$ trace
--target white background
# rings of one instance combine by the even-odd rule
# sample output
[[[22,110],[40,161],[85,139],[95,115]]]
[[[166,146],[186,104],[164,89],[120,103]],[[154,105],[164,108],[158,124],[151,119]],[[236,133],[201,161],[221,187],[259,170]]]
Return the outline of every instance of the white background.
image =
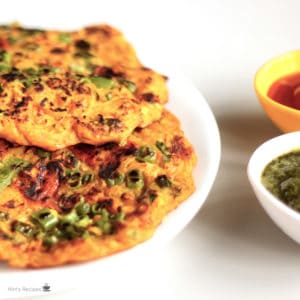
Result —
[[[166,247],[113,270],[108,274],[90,274],[90,278],[82,278],[82,285],[73,290],[41,298],[47,300],[76,299],[185,299],[190,300],[209,299],[300,299],[300,247],[283,234],[270,220],[259,205],[250,188],[246,175],[246,165],[253,150],[265,140],[280,133],[265,116],[258,103],[253,88],[253,80],[256,70],[268,59],[281,53],[300,47],[300,2],[291,0],[266,0],[240,1],[236,0],[184,1],[110,1],[61,1],[2,1],[0,23],[16,20],[29,25],[41,25],[62,28],[67,24],[71,28],[93,23],[107,22],[121,29],[136,48],[142,60],[160,62],[178,68],[189,77],[203,94],[214,112],[221,132],[222,144],[222,159],[219,173],[213,189],[205,205],[185,230]],[[73,278],[64,278],[67,282]]]

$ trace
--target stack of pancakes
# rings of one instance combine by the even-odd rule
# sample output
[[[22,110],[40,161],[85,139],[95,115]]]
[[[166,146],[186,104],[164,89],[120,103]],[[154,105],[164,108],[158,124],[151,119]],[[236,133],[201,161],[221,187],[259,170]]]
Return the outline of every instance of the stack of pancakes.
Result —
[[[178,120],[163,107],[168,99],[166,77],[142,65],[133,48],[119,31],[107,25],[90,26],[74,32],[50,31],[23,28],[17,25],[0,26],[0,259],[16,267],[45,267],[95,259],[127,249],[150,238],[167,213],[174,209],[194,191],[192,172],[196,159],[193,148],[184,136]]]

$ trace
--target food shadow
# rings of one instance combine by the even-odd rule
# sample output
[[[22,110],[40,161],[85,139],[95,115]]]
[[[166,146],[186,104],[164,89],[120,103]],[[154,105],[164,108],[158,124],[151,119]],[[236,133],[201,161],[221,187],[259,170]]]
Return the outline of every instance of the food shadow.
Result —
[[[252,190],[247,177],[247,165],[251,155],[256,148],[262,143],[267,140],[281,134],[281,133],[263,113],[252,112],[254,113],[248,113],[223,116],[217,119],[220,130],[222,145],[222,157],[218,175],[212,190],[206,202],[187,230],[196,230],[195,235],[199,235],[199,231],[207,237],[207,239],[215,242],[219,239],[228,241],[234,244],[255,245],[262,248],[266,248],[272,251],[291,251],[300,253],[296,243],[290,239],[274,224],[261,207]]]

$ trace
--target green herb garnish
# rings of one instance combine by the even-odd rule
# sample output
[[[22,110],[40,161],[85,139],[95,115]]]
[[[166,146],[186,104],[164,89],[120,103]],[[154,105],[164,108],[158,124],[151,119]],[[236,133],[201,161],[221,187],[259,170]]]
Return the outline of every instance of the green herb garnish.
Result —
[[[112,79],[104,77],[98,76],[92,76],[90,77],[89,77],[92,83],[94,83],[98,88],[109,89],[113,88],[114,84],[115,86],[115,81]]]
[[[52,209],[44,208],[40,210],[33,213],[32,213],[31,217],[33,222],[41,227],[43,230],[48,231],[52,229],[57,225],[58,221],[58,215],[56,211]]]
[[[163,155],[165,161],[170,161],[171,155],[171,154],[167,147],[163,142],[159,141],[157,141],[155,145],[156,145],[156,146],[160,151]]]
[[[52,154],[51,153],[51,152],[45,150],[40,148],[37,148],[36,151],[36,155],[37,155],[41,158],[47,159],[45,158],[51,159]]]
[[[145,162],[152,163],[155,161],[156,157],[156,153],[152,147],[148,146],[142,146],[137,150],[136,155],[136,160],[140,162]]]
[[[29,164],[29,163],[19,158],[13,157],[8,160],[4,162],[0,163],[0,191],[1,191],[5,188],[10,185],[12,181],[15,176],[20,171]]]
[[[136,86],[133,82],[126,80],[123,79],[123,80],[118,81],[127,88],[130,92],[134,93],[136,90]]]
[[[170,181],[166,175],[160,175],[155,178],[155,183],[161,188],[170,187],[172,186],[172,182]]]
[[[128,172],[126,176],[126,184],[128,188],[133,188],[131,189],[138,188],[142,188],[144,185],[144,180],[142,172],[139,170],[132,170]]]
[[[109,186],[113,186],[122,184],[124,182],[125,176],[121,173],[120,173],[117,171],[114,172],[110,175],[112,176],[110,176],[105,180],[107,185]]]
[[[58,37],[59,41],[66,44],[70,44],[72,42],[72,38],[70,34],[66,33],[60,33]]]

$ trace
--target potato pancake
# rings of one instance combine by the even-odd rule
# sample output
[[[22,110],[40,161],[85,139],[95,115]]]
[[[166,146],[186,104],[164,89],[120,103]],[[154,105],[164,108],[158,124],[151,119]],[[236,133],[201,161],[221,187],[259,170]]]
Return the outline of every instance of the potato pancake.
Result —
[[[13,70],[0,76],[0,116],[0,137],[12,142],[22,145],[31,145],[53,150],[59,149],[82,142],[95,145],[110,142],[123,143],[136,127],[143,127],[160,118],[163,106],[156,102],[149,102],[139,98],[135,98],[132,91],[124,82],[105,77],[93,76],[88,77],[75,75],[70,73],[56,74],[31,69],[26,71]]]
[[[144,127],[159,119],[163,108],[162,104],[167,101],[167,90],[165,82],[165,77],[141,65],[137,58],[133,48],[119,31],[107,25],[90,26],[74,32],[47,31],[34,29],[27,29],[17,26],[0,26],[0,137],[14,143],[39,147],[54,151],[74,144],[83,143],[97,145],[109,142],[123,143],[136,127]]]
[[[6,261],[12,266],[21,268],[28,267],[36,268],[60,265],[68,263],[85,261],[109,255],[129,248],[150,238],[167,213],[174,209],[194,191],[192,172],[196,159],[193,148],[184,136],[177,118],[170,113],[164,110],[162,118],[145,128],[135,130],[124,145],[109,143],[99,146],[80,144],[53,152],[48,152],[39,148],[14,145],[2,140],[0,146],[0,259]]]
[[[18,69],[22,70],[34,67],[49,67],[53,70],[65,70],[79,74],[86,75],[98,75],[106,77],[117,76],[124,80],[131,82],[136,85],[135,95],[148,98],[150,93],[161,103],[165,103],[168,97],[165,83],[166,77],[150,69],[143,66],[138,59],[134,49],[125,38],[122,33],[110,26],[106,25],[98,25],[86,27],[77,31],[69,32],[24,28],[17,25],[0,26],[0,49],[2,49],[2,61],[0,56],[0,69],[8,69],[12,66]]]

